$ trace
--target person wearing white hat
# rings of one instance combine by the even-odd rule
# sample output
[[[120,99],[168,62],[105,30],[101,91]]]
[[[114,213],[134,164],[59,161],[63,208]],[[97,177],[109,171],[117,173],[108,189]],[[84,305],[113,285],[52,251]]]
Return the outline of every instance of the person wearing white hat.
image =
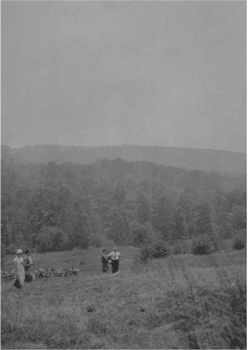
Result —
[[[25,274],[24,263],[22,256],[22,250],[20,249],[18,249],[16,253],[17,255],[15,259],[13,260],[15,269],[16,277],[15,283],[14,286],[16,286],[20,291],[24,285],[25,278]]]

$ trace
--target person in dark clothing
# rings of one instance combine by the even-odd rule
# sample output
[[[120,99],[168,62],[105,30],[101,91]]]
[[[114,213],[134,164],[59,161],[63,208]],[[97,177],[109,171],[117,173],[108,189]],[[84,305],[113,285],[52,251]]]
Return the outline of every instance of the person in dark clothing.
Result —
[[[34,274],[32,271],[33,263],[30,253],[32,251],[29,249],[28,248],[25,252],[26,255],[24,259],[25,277],[25,282],[29,282],[25,285],[27,285],[28,293],[29,294],[31,293],[30,289],[30,285],[29,283],[35,279]]]
[[[109,265],[108,267],[109,261],[106,254],[106,249],[103,249],[102,260],[102,271],[103,273],[107,273],[109,270]]]

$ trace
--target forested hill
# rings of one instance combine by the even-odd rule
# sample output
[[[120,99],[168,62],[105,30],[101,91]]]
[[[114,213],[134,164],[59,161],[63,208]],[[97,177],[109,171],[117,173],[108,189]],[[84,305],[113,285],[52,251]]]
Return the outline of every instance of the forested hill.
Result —
[[[72,162],[80,164],[90,164],[94,162],[99,158],[112,160],[116,158],[120,158],[129,161],[147,161],[166,166],[171,166],[191,170],[195,169],[205,171],[218,171],[224,173],[246,173],[246,155],[242,153],[226,151],[195,149],[188,149],[168,147],[154,147],[130,145],[112,146],[81,147],[69,146],[45,145],[37,145],[35,146],[28,146],[18,149],[11,149],[5,146],[2,147],[2,152],[7,153],[20,162],[26,164],[31,163],[42,164],[46,164],[50,162],[54,162],[59,164],[63,163]]]
[[[12,245],[37,247],[41,251],[71,249],[76,246],[86,247],[99,241],[103,236],[112,239],[119,244],[139,244],[145,236],[159,233],[165,240],[186,237],[192,237],[199,234],[215,232],[224,236],[232,235],[238,230],[246,227],[246,175],[231,176],[204,172],[197,170],[190,171],[178,168],[166,167],[147,162],[127,162],[121,159],[109,160],[99,160],[90,165],[82,165],[74,163],[58,164],[54,163],[44,164],[21,164],[8,157],[2,157],[2,202],[1,223],[2,243],[6,246]]]

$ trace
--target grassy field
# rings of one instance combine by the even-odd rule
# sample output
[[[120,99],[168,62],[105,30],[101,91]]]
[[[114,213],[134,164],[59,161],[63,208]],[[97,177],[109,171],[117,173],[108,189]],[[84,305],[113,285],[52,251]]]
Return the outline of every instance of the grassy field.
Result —
[[[131,247],[118,247],[122,255],[119,274],[101,274],[101,247],[82,251],[75,251],[40,254],[33,254],[35,269],[47,267],[76,267],[80,269],[79,276],[63,277],[38,278],[32,285],[33,294],[18,298],[14,297],[14,291],[7,292],[13,282],[2,282],[2,348],[65,349],[81,348],[92,349],[104,348],[109,349],[127,348],[131,349],[140,348],[178,349],[219,348],[246,348],[246,252],[215,253],[208,256],[179,255],[151,261],[146,266],[133,266],[133,259],[136,249]],[[6,257],[5,271],[12,269],[13,255]]]

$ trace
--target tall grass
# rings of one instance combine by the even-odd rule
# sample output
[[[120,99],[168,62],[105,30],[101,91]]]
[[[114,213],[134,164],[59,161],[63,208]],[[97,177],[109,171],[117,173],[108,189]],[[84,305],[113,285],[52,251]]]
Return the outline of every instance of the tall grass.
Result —
[[[62,348],[66,349],[129,348],[212,348],[217,349],[246,348],[246,258],[237,254],[214,254],[209,256],[173,256],[163,259],[150,261],[145,267],[133,272],[128,261],[122,261],[122,271],[117,275],[86,272],[74,277],[62,278],[37,279],[33,285],[33,294],[19,299],[14,297],[13,292],[8,292],[11,282],[2,284],[2,348]],[[86,258],[85,269],[89,259]]]

